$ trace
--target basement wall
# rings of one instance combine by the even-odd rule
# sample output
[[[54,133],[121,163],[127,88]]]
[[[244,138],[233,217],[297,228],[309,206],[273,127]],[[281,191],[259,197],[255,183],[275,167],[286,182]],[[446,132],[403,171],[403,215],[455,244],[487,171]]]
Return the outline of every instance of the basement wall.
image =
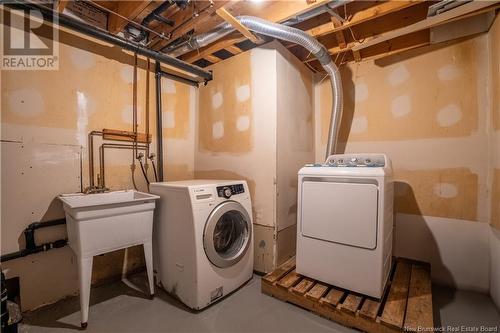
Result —
[[[195,178],[246,180],[250,187],[253,210],[255,257],[254,269],[260,272],[268,272],[295,253],[296,223],[297,172],[304,164],[313,160],[313,108],[312,73],[292,56],[280,43],[273,42],[230,58],[208,68],[214,72],[214,80],[199,90],[199,106],[197,147],[195,157]]]
[[[62,205],[55,197],[60,194],[78,192],[89,184],[87,138],[88,132],[105,128],[132,131],[133,55],[97,41],[66,31],[60,31],[60,68],[55,71],[1,71],[1,254],[7,254],[25,247],[23,231],[30,223],[64,217]],[[20,276],[22,310],[29,310],[77,293],[78,280],[76,263],[71,248],[65,247],[2,263],[2,269],[7,271],[7,278]],[[193,177],[194,163],[194,127],[197,92],[195,88],[163,78],[162,96],[163,108],[165,178],[169,180],[188,179]],[[122,277],[128,272],[143,269],[144,263],[142,246],[131,248],[95,257],[92,280],[96,284]],[[154,73],[150,72],[147,80],[147,60],[139,57],[138,82],[138,104],[139,132],[145,132],[145,112],[149,107],[150,131],[153,136],[152,152],[156,153],[155,130],[155,88]],[[130,167],[133,151],[109,150],[106,154],[106,185],[114,190],[133,188]],[[37,244],[66,237],[65,226],[37,230]],[[134,173],[139,190],[148,190],[139,168]],[[97,137],[95,147],[96,174],[98,171],[98,147],[101,140]],[[150,167],[150,180],[154,177]],[[147,83],[150,91],[146,95]]]
[[[490,220],[491,227],[490,236],[490,295],[500,310],[500,41],[500,18],[497,16],[488,34],[488,38],[490,54],[489,54],[491,70],[490,98],[491,108],[490,126],[489,130],[490,144],[490,176],[492,179],[491,195]]]
[[[488,34],[473,38],[421,48],[385,58],[355,63],[342,67],[345,106],[340,135],[340,152],[353,153],[385,153],[391,158],[394,170],[395,190],[395,255],[427,261],[432,264],[432,278],[438,283],[485,292],[490,288],[489,246],[490,230],[490,205],[491,201],[488,159],[489,154],[488,141],[490,100],[487,79],[490,75]],[[330,114],[331,95],[328,81],[318,75],[315,86],[316,144],[316,162],[323,162]]]

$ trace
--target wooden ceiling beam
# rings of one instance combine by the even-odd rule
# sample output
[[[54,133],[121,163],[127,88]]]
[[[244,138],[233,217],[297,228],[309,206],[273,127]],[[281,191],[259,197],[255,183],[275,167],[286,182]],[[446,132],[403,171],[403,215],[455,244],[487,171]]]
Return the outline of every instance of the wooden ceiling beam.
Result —
[[[68,3],[69,0],[59,0],[58,4],[57,5],[57,11],[60,13],[62,13]]]
[[[215,63],[222,61],[223,60],[213,55],[209,54],[210,55],[205,55],[204,58],[205,59],[212,63],[212,64]]]
[[[244,41],[246,38],[238,34],[233,33],[223,38],[216,43],[203,47],[198,50],[192,51],[180,57],[182,60],[191,63],[203,58],[207,55],[209,55],[219,50],[224,49],[237,43]]]
[[[229,1],[223,6],[232,16],[243,15],[250,15],[262,17],[264,19],[274,22],[279,22],[283,21],[329,2],[331,0],[319,0],[309,5],[305,0],[303,1],[274,1],[258,3],[246,1]],[[224,21],[217,15],[211,15],[211,17],[204,22],[193,22],[191,28],[195,29],[195,34],[210,31],[217,25]],[[190,30],[185,31],[180,31],[174,35],[171,36],[170,40],[174,40]],[[158,46],[152,44],[154,49],[158,49]],[[226,48],[228,46],[226,42],[223,42]],[[216,41],[213,45],[217,44],[220,41]],[[239,43],[247,38],[239,41]],[[163,44],[169,44],[164,42]]]
[[[116,12],[122,16],[126,17],[130,20],[133,20],[140,14],[150,5],[151,1],[149,0],[145,0],[141,1],[121,1],[117,3]],[[108,25],[108,29],[110,33],[115,34],[121,32],[124,28],[129,22],[121,17],[117,15],[111,13],[109,16]]]
[[[427,18],[418,22],[405,27],[387,32],[378,36],[373,37],[354,47],[353,51],[361,50],[386,41],[402,36],[406,35],[456,20],[462,18],[462,16],[477,12],[489,7],[495,7],[500,1],[473,1],[452,9],[446,12],[433,16]]]
[[[387,1],[352,14],[352,17],[342,24],[336,26],[329,23],[323,24],[311,29],[307,30],[309,34],[315,37],[318,37],[332,33],[336,33],[357,25],[383,16],[421,3],[423,1],[417,1],[414,0],[410,1]]]
[[[344,33],[344,31],[340,30],[335,32],[335,35],[338,43],[341,48],[345,48],[346,46],[346,39]],[[331,18],[332,26],[336,28],[342,26],[342,23],[336,16],[332,15]]]
[[[236,55],[244,51],[235,45],[230,45],[225,48],[225,49],[234,55]]]
[[[259,42],[259,38],[256,36],[249,30],[239,21],[224,8],[223,7],[216,10],[217,15],[223,19],[248,39],[257,44]]]

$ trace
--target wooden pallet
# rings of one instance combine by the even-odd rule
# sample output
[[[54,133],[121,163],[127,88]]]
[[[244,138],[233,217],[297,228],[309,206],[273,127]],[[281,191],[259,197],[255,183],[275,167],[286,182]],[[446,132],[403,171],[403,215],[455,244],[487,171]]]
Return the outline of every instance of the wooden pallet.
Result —
[[[263,293],[294,304],[348,327],[371,333],[414,331],[422,330],[433,327],[432,295],[430,273],[430,265],[423,263],[400,258],[395,260],[384,296],[380,301],[355,293],[344,290],[295,273],[295,259],[293,258],[262,278],[261,288]]]

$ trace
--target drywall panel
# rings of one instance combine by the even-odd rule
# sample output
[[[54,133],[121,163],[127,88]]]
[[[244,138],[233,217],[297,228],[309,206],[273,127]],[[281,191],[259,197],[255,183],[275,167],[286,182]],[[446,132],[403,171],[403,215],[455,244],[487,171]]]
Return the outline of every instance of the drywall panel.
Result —
[[[80,192],[80,162],[81,146],[44,144],[29,142],[11,142],[2,140],[1,146],[2,166],[2,184],[1,189],[2,193],[1,212],[2,217],[1,234],[1,248],[2,254],[18,251],[21,247],[19,242],[24,242],[24,230],[31,222],[49,220],[64,217],[62,205],[56,197],[62,193]]]
[[[341,128],[339,152],[376,153],[386,153],[392,160],[396,179],[408,184],[399,187],[400,198],[396,200],[396,210],[401,212],[486,222],[490,220],[489,214],[491,178],[488,163],[490,149],[488,144],[490,97],[489,89],[484,89],[490,75],[488,61],[488,40],[486,34],[457,42],[422,48],[382,59],[348,65],[341,69],[344,89],[345,107]],[[323,162],[330,114],[331,100],[329,82],[321,76],[317,76],[315,89],[316,143],[316,162]],[[445,170],[453,170],[449,174]]]
[[[252,203],[254,230],[255,263],[254,269],[261,272],[267,272],[275,268],[276,254],[275,235],[276,209],[277,91],[276,51],[271,47],[263,46],[241,54],[209,67],[214,73],[214,79],[199,89],[197,146],[195,154],[195,178],[243,179],[248,182]]]
[[[180,104],[184,106],[181,109],[166,115],[165,107],[163,110],[163,129],[164,139],[163,143],[164,163],[164,180],[171,181],[193,179],[194,177],[195,150],[196,144],[196,114],[198,98],[198,89],[177,83],[173,86],[173,81],[163,79],[162,90],[165,84],[171,87],[166,89],[167,96],[162,96],[162,103],[165,98],[169,99],[175,95],[175,93],[180,93],[184,101]],[[180,111],[181,115],[182,123],[177,122],[175,117]],[[175,92],[171,91],[172,87],[175,87]],[[156,153],[156,146],[153,151]]]
[[[296,252],[297,229],[297,225],[294,224],[277,232],[276,259],[276,267],[282,264],[291,257],[295,256]]]
[[[478,111],[480,106],[479,91],[482,81],[477,64],[485,61],[483,53],[487,46],[486,38],[482,36],[449,46],[433,46],[413,51],[409,51],[403,61],[397,61],[397,56],[389,60],[368,61],[345,66],[341,71],[343,83],[345,102],[342,127],[340,135],[341,141],[395,140],[406,139],[459,137],[472,135],[478,128]],[[331,94],[328,80],[324,80],[321,85],[321,95],[326,97],[321,99],[321,142],[326,143],[330,113]]]
[[[500,19],[498,14],[488,34],[490,43],[489,44],[490,48],[491,70],[491,75],[492,83],[491,87],[492,105],[492,120],[493,128],[498,131],[500,130],[500,62]]]
[[[314,161],[314,155],[313,142],[314,138],[313,125],[313,79],[311,71],[301,63],[285,48],[279,43],[275,42],[267,45],[277,49],[277,128],[277,228],[278,232],[297,223],[297,171],[306,164]],[[279,252],[282,247],[278,247],[278,259],[281,255]]]
[[[187,139],[192,129],[190,120],[192,117],[191,111],[192,104],[196,102],[191,96],[194,92],[196,88],[166,78],[162,78],[162,116],[163,136],[167,138]]]
[[[491,192],[491,225],[499,230],[500,230],[500,169],[493,169],[493,180]]]
[[[210,152],[231,153],[239,154],[251,152],[255,144],[252,136],[256,134],[253,125],[253,116],[256,110],[252,106],[254,85],[252,79],[253,74],[251,63],[252,52],[245,52],[239,55],[226,60],[220,65],[215,65],[211,67],[215,79],[208,83],[206,87],[200,88],[199,100],[199,148]]]
[[[488,171],[488,137],[486,132],[468,137],[439,139],[440,140],[427,139],[392,141],[348,142],[344,150],[349,153],[385,153],[391,158],[395,173],[411,170],[416,172],[433,170],[436,175],[443,169],[466,169],[469,173],[477,175],[477,220],[483,222],[489,222],[488,208],[490,204],[491,181]],[[413,183],[406,181],[413,191],[421,192],[423,188],[416,188]],[[467,190],[467,197],[472,197],[472,187]],[[447,212],[439,210],[443,215]],[[324,157],[322,151],[320,157]],[[463,152],[467,152],[466,157]]]
[[[234,177],[247,180],[251,188],[253,211],[253,223],[270,226],[275,226],[275,209],[276,141],[276,51],[264,48],[257,48],[231,58],[225,61],[210,67],[214,72],[214,80],[209,82],[206,87],[200,88],[199,113],[197,121],[198,134],[195,158],[195,178],[223,178]],[[251,72],[251,80],[249,88],[240,98],[248,96],[244,103],[233,104],[239,108],[235,109],[223,106],[215,114],[227,113],[229,118],[224,127],[233,127],[228,133],[235,134],[239,124],[233,122],[229,116],[243,112],[249,115],[249,124],[239,128],[244,132],[251,132],[251,134],[241,134],[251,141],[246,141],[238,135],[224,138],[227,142],[220,145],[211,146],[215,141],[208,137],[206,125],[208,114],[214,111],[212,107],[206,108],[205,100],[215,88],[221,87],[221,96],[227,96],[238,93],[240,85],[240,67],[250,65],[249,69],[242,68]],[[224,151],[218,149],[225,145],[231,145],[235,147]],[[212,142],[206,146],[205,140]],[[234,84],[228,86],[227,81]],[[230,72],[226,66],[231,67]],[[217,75],[222,71],[223,75]]]
[[[427,170],[395,170],[394,174],[395,186],[395,212],[429,216],[447,217],[451,218],[476,221],[477,217],[477,202],[478,178],[476,174],[472,173],[467,168],[448,168],[450,169]]]
[[[488,224],[453,219],[404,214],[397,214],[395,220],[395,242],[394,255],[430,262],[432,278],[434,282],[459,288],[483,292],[487,292],[490,287],[490,250],[489,246],[490,228]]]
[[[500,309],[500,231],[492,227],[490,233],[490,294],[498,309]]]
[[[265,226],[254,224],[254,270],[261,273],[267,273],[271,271],[275,268],[275,256],[276,250],[275,231],[274,227]]]
[[[5,273],[7,278],[19,276],[20,280],[20,291],[21,307],[22,311],[30,310],[43,305],[52,303],[71,295],[78,295],[78,271],[74,254],[69,247],[62,248],[36,254],[23,258],[2,263],[2,269]]]

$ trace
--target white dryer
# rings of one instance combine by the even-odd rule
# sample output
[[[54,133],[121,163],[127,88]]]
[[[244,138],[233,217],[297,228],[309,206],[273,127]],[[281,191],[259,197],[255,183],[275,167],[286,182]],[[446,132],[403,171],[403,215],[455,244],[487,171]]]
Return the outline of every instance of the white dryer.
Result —
[[[324,164],[307,165],[298,172],[298,217],[297,240],[296,269],[297,273],[316,279],[335,286],[381,299],[390,271],[392,255],[393,193],[392,170],[390,160],[383,154],[345,154],[343,155],[331,155]]]
[[[200,310],[230,293],[252,278],[253,270],[253,233],[251,201],[246,181],[191,180],[187,181],[150,183],[150,192],[159,195],[154,222],[154,265],[158,284],[189,307],[196,310]]]

